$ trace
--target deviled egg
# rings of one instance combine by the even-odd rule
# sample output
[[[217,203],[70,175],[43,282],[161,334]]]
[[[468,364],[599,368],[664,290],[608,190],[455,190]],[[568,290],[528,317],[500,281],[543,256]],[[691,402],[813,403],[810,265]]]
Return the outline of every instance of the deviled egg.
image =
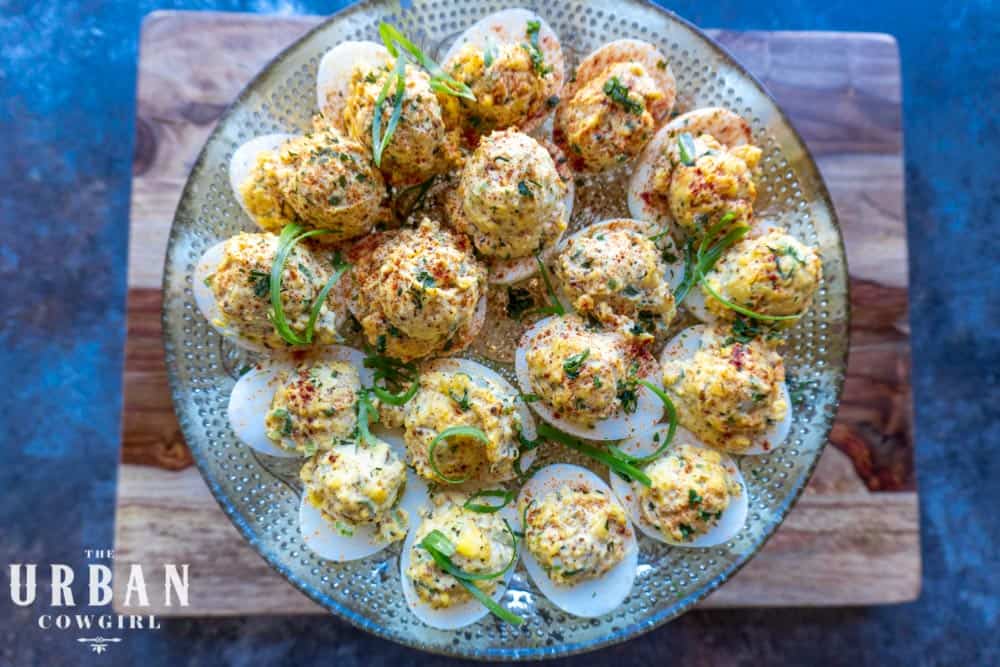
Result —
[[[644,333],[664,332],[676,315],[673,291],[684,277],[684,259],[668,233],[651,224],[629,219],[617,219],[594,224],[565,239],[554,262],[554,273],[558,280],[560,296],[576,312],[595,317],[608,326],[621,326],[620,320],[624,318]]]
[[[675,80],[666,56],[651,44],[637,40],[626,39],[609,42],[586,57],[579,65],[574,76],[565,87],[555,115],[553,138],[569,158],[571,166],[578,171],[603,171],[632,159],[640,153],[666,119],[673,107],[676,95]]]
[[[530,404],[533,410],[549,423],[575,436],[596,440],[623,439],[648,428],[660,420],[663,408],[658,398],[637,380],[650,378],[655,384],[656,364],[643,347],[631,344],[621,332],[592,325],[576,315],[547,317],[535,323],[523,333],[515,355],[515,370],[521,391],[537,399]]]
[[[349,307],[360,324],[365,337],[378,353],[408,361],[438,353],[456,353],[469,345],[482,326],[486,308],[486,270],[475,258],[468,238],[441,227],[425,217],[418,227],[387,231],[367,236],[348,250],[348,257],[354,266],[349,279]]]
[[[728,301],[767,317],[790,318],[777,320],[760,320],[763,324],[778,327],[790,326],[810,308],[814,294],[822,280],[822,262],[816,249],[799,241],[782,228],[770,226],[764,231],[759,224],[752,233],[728,250],[705,276],[705,284]],[[709,322],[716,320],[731,321],[741,317],[740,313],[715,298],[704,284],[700,284],[687,295],[684,306],[702,321]]]
[[[474,598],[461,581],[441,568],[430,553],[420,544],[433,533],[445,539],[450,547],[450,561],[460,571],[474,575],[496,575],[467,583],[498,602],[502,598],[518,557],[518,543],[513,531],[517,529],[516,513],[510,506],[491,513],[477,512],[464,508],[471,496],[458,492],[443,492],[433,495],[433,507],[423,513],[419,526],[407,535],[400,559],[402,590],[408,607],[423,623],[435,628],[447,630],[461,628],[476,622],[489,612],[486,606]]]
[[[383,132],[388,128],[394,112],[396,85],[389,85],[390,95],[382,105],[378,105],[380,95],[390,77],[396,76],[393,58],[384,46],[371,42],[346,41],[326,53],[320,63],[317,76],[317,100],[324,122],[343,130],[373,156],[373,123],[376,113],[380,114],[380,126]],[[458,158],[457,136],[445,126],[440,100],[431,85],[431,77],[422,68],[406,63],[403,72],[403,98],[394,131],[380,156],[379,168],[387,181],[396,189],[421,183],[433,176],[447,171]]]
[[[539,470],[521,489],[517,508],[523,519],[524,544],[521,557],[534,583],[551,602],[568,613],[584,617],[595,617],[609,613],[619,606],[631,591],[636,573],[638,554],[636,539],[625,510],[605,482],[584,467],[556,463]]]
[[[535,423],[530,411],[516,389],[499,374],[483,365],[464,359],[437,359],[420,366],[419,388],[413,398],[400,408],[385,406],[381,412],[386,413],[385,424],[402,426],[410,464],[419,475],[438,484],[469,481],[509,481],[529,468],[534,457],[535,451],[520,452],[521,437],[533,441],[536,436]],[[462,427],[472,427],[482,435],[458,434],[440,439],[443,432]]]
[[[464,165],[457,188],[451,191],[446,207],[452,225],[470,237],[477,252],[487,263],[490,283],[509,283],[526,278],[537,270],[536,254],[549,254],[567,227],[573,204],[573,185],[568,173],[563,177],[549,152],[532,137],[517,130],[508,130],[486,135]]]
[[[428,492],[423,482],[407,471],[402,461],[399,442],[390,443],[380,439],[373,443],[351,442],[318,452],[299,470],[304,489],[299,515],[300,531],[307,546],[322,558],[340,562],[363,558],[403,539],[421,508],[427,504]]]
[[[457,124],[463,127],[471,145],[481,135],[511,127],[529,130],[539,125],[558,103],[558,96],[563,84],[565,64],[558,36],[542,18],[530,10],[518,8],[503,10],[486,16],[463,32],[445,54],[442,67],[457,80],[470,88],[476,100],[441,96],[441,101]]]
[[[286,224],[297,222],[308,228],[326,230],[319,240],[335,243],[365,234],[379,222],[388,218],[387,193],[381,174],[373,165],[370,152],[357,142],[333,128],[325,128],[300,136],[277,134],[258,137],[242,145],[234,154],[230,164],[230,182],[239,202],[249,216],[265,231],[279,233]]]
[[[631,214],[636,218],[662,223],[673,222],[680,232],[698,238],[726,213],[733,213],[733,224],[751,222],[756,195],[755,169],[763,153],[753,143],[751,127],[742,117],[724,108],[712,107],[694,110],[674,118],[659,131],[640,156],[628,186],[628,203]]]
[[[267,349],[287,349],[290,345],[279,334],[272,321],[271,272],[280,237],[269,233],[240,233],[208,249],[195,267],[192,286],[194,298],[200,311],[217,331],[240,347],[256,351]],[[287,323],[294,332],[301,333],[307,329],[314,301],[328,282],[334,267],[302,242],[292,248],[284,267],[281,283],[281,299]],[[336,289],[329,292],[314,322],[314,344],[329,345],[338,341],[337,329],[346,317],[346,303]]]
[[[613,471],[610,475],[612,488],[627,509],[631,518],[643,533],[656,540],[677,546],[696,547],[711,547],[726,542],[739,533],[746,521],[749,506],[746,487],[741,472],[730,456],[707,447],[685,429],[678,428],[669,447],[662,455],[642,468],[652,483],[648,487],[636,481],[628,482]],[[669,431],[669,426],[663,425],[621,444],[621,449],[632,456],[650,456],[658,449]]]
[[[792,412],[782,359],[772,344],[759,338],[743,342],[721,328],[699,325],[681,331],[669,342],[661,354],[664,387],[676,406],[679,423],[694,433],[701,441],[714,448],[737,454],[760,454],[769,452],[784,442],[791,428]]]
[[[277,457],[299,457],[310,456],[356,439],[357,424],[356,405],[358,393],[363,385],[371,385],[372,371],[364,367],[364,354],[346,346],[332,346],[299,361],[289,356],[269,359],[258,364],[244,373],[233,387],[228,406],[229,422],[236,436],[245,444],[259,452]]]

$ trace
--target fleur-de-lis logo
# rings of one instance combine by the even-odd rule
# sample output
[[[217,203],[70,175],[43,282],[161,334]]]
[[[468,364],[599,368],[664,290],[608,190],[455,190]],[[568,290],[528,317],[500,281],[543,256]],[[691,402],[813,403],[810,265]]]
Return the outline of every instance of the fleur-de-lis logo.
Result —
[[[99,655],[104,653],[107,649],[109,643],[117,643],[122,641],[122,639],[117,637],[111,638],[106,638],[99,636],[92,638],[78,638],[77,641],[81,643],[89,645],[89,647],[94,653]]]

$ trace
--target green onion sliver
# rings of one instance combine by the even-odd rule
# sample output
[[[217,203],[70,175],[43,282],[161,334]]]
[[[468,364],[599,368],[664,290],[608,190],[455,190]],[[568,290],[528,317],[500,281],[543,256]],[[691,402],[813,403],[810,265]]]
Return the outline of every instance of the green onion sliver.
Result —
[[[668,448],[672,442],[678,426],[676,409],[670,398],[663,389],[644,379],[639,379],[637,382],[649,389],[661,400],[667,413],[668,432],[658,447],[652,454],[638,457],[633,456],[613,445],[608,448],[623,458],[633,465],[644,466],[658,459]]]
[[[372,389],[376,396],[383,402],[396,406],[400,406],[404,405],[412,399],[419,389],[419,381],[414,379],[408,390],[399,394],[395,394],[380,386],[374,385]],[[378,373],[376,375],[377,380],[383,378]]]
[[[511,559],[502,570],[492,573],[475,574],[466,572],[455,566],[450,557],[455,553],[455,547],[446,536],[437,530],[433,530],[421,541],[420,546],[428,552],[439,568],[454,577],[476,599],[492,613],[504,621],[516,626],[521,625],[524,619],[503,608],[493,599],[475,585],[474,581],[492,580],[503,576],[512,568],[517,559],[517,536],[505,518],[504,525],[511,537],[512,553]]]
[[[381,89],[376,102],[372,125],[372,139],[373,161],[377,167],[381,167],[381,161],[383,153],[396,129],[402,112],[402,106],[405,89],[405,58],[399,53],[392,74],[387,78]],[[395,81],[394,107],[389,122],[383,135],[381,131],[382,110],[392,85]]]
[[[459,484],[465,482],[469,478],[452,478],[445,475],[441,472],[437,464],[435,452],[438,445],[443,441],[449,438],[458,436],[473,437],[487,444],[489,443],[489,439],[485,433],[480,429],[472,426],[461,425],[447,428],[440,432],[431,442],[428,455],[432,470],[437,476],[446,482],[452,484]]]
[[[546,423],[538,426],[538,436],[553,440],[607,465],[613,470],[624,477],[634,480],[647,487],[651,487],[651,480],[644,472],[617,454],[607,452],[582,442],[558,430]]]
[[[382,22],[379,27],[379,32],[383,42],[391,55],[398,57],[401,53],[399,47],[411,55],[431,76],[431,88],[437,92],[474,101],[475,97],[470,88],[466,85],[456,80],[448,74],[434,61],[425,55],[420,48],[402,34],[395,26]]]
[[[705,278],[705,274],[699,269],[698,278],[700,283],[709,293],[714,298],[728,308],[747,317],[758,320],[765,321],[782,321],[795,320],[801,317],[803,313],[788,315],[772,315],[762,314],[734,303],[720,295],[709,283]]]
[[[420,545],[429,550],[433,548],[438,551],[444,556],[449,557],[454,554],[456,550],[454,544],[442,533],[439,530],[435,529],[426,534]]]
[[[494,513],[505,507],[514,499],[514,495],[513,491],[502,489],[485,489],[476,492],[463,504],[463,508],[470,511],[478,513]],[[503,500],[500,504],[485,503],[487,504],[473,502],[480,498],[498,498]]]
[[[679,156],[682,163],[686,166],[691,166],[695,164],[696,149],[692,135],[686,132],[678,135],[678,142]]]
[[[734,213],[728,212],[703,235],[696,252],[693,248],[693,243],[689,240],[685,247],[685,272],[680,284],[674,293],[675,303],[681,303],[690,291],[700,280],[699,276],[712,270],[723,252],[740,240],[750,229],[744,225],[739,225],[730,230],[720,239],[709,246],[707,244],[736,217]]]
[[[432,530],[419,544],[433,555],[435,551],[445,559],[446,564],[443,565],[435,558],[441,568],[449,574],[459,580],[472,581],[486,581],[496,579],[503,576],[513,567],[517,560],[517,552],[518,542],[513,530],[507,520],[503,519],[504,526],[511,537],[512,555],[505,567],[498,571],[489,573],[469,573],[456,566],[446,554],[449,549],[452,556],[455,552],[455,548],[444,534],[437,530]],[[440,548],[446,541],[448,545],[443,552]],[[434,535],[430,542],[427,539]]]
[[[539,253],[535,253],[535,258],[549,298],[550,305],[546,307],[537,309],[536,312],[545,314],[558,315],[562,316],[566,314],[565,309],[558,298],[549,276],[547,269]]]
[[[312,343],[315,324],[320,310],[331,289],[351,266],[344,264],[337,266],[333,276],[324,286],[312,305],[306,329],[301,335],[292,330],[287,320],[281,299],[281,283],[285,265],[292,250],[299,241],[312,237],[331,233],[331,230],[316,229],[306,231],[299,225],[291,223],[283,228],[279,237],[277,250],[272,264],[270,278],[270,298],[272,309],[272,323],[280,337],[291,345],[308,345]]]
[[[373,445],[378,443],[378,439],[370,432],[370,416],[374,416],[373,422],[377,424],[380,418],[378,413],[371,401],[368,388],[362,388],[358,393],[358,399],[356,405],[357,424],[360,442]]]

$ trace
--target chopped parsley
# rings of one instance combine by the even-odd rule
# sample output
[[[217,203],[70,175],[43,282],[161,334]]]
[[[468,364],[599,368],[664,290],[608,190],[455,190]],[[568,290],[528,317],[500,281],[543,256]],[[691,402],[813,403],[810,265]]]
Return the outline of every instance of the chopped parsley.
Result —
[[[464,388],[462,397],[459,397],[449,390],[448,394],[451,399],[460,407],[462,411],[468,411],[471,406],[468,389]]]
[[[435,278],[425,270],[421,270],[417,275],[417,281],[425,288],[434,287],[436,284]]]
[[[768,246],[774,255],[776,267],[780,276],[784,279],[788,279],[793,275],[799,266],[805,266],[806,262],[799,256],[795,248],[789,245],[778,248]],[[787,269],[782,266],[781,257],[791,257],[795,262]]]
[[[638,372],[638,364],[634,361],[629,370],[628,379],[617,381],[617,397],[622,406],[622,408],[626,414],[631,414],[635,412],[637,408],[639,379],[635,376]]]
[[[614,76],[607,80],[603,88],[604,93],[613,101],[623,107],[627,112],[638,115],[642,114],[644,108],[642,103],[632,100],[629,96],[630,91],[628,87],[623,85],[617,77]]]
[[[702,498],[695,489],[689,487],[688,499],[689,505],[694,506],[698,505],[702,502]]]
[[[762,330],[762,326],[758,323],[742,317],[737,317],[733,322],[731,335],[724,340],[724,345],[730,345],[737,342],[745,344],[750,342],[761,334]]]
[[[250,272],[250,283],[257,298],[264,298],[269,297],[270,289],[270,273],[253,269]]]
[[[534,196],[531,190],[528,186],[525,181],[518,181],[518,191],[520,195],[525,197],[532,198]]]
[[[563,364],[563,370],[569,378],[574,379],[578,377],[582,366],[585,361],[589,356],[590,352],[589,347],[582,352],[572,355],[565,360]]]

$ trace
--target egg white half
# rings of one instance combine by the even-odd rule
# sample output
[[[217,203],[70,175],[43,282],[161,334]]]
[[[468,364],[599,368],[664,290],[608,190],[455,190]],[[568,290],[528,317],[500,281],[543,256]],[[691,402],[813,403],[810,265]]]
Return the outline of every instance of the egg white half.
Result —
[[[647,145],[637,160],[627,187],[627,202],[630,213],[636,219],[653,221],[662,224],[673,223],[669,210],[660,210],[643,200],[643,193],[652,191],[655,164],[658,158],[665,153],[681,134],[686,132],[693,135],[710,134],[728,148],[751,143],[753,139],[751,127],[743,118],[731,111],[720,107],[708,107],[691,111],[676,117],[664,125]]]
[[[437,609],[420,599],[416,592],[412,581],[406,574],[411,562],[411,551],[414,545],[417,531],[417,522],[414,522],[404,542],[400,559],[400,572],[403,594],[408,608],[423,623],[431,627],[443,630],[454,630],[471,625],[490,613],[486,607],[473,598],[447,608]],[[491,597],[499,603],[504,596],[511,577],[516,566],[519,555],[515,555],[515,562],[505,574]],[[509,505],[499,510],[499,515],[506,519],[514,531],[519,531],[519,521],[516,510]],[[521,551],[521,545],[519,540],[516,548]]]
[[[732,457],[721,452],[723,465],[731,478],[740,485],[741,494],[730,498],[729,504],[716,525],[694,539],[686,542],[671,540],[643,518],[638,509],[640,484],[636,482],[629,482],[610,470],[611,485],[615,494],[624,505],[632,520],[644,534],[655,540],[680,547],[705,548],[725,543],[737,535],[746,523],[749,505],[747,485],[739,468]],[[619,447],[627,453],[639,456],[652,454],[661,444],[653,440],[654,436],[665,439],[669,425],[659,425],[654,429],[624,442]],[[683,427],[678,427],[671,444],[688,444],[704,449],[711,449]]]
[[[784,420],[771,426],[768,430],[754,438],[752,445],[739,455],[758,455],[767,454],[783,444],[790,433],[793,419],[793,409],[787,384],[782,381],[781,386],[782,395],[788,406]],[[678,361],[691,359],[701,347],[703,333],[707,330],[707,325],[696,325],[681,331],[666,345],[661,353],[660,360],[661,366],[669,361]],[[670,388],[666,386],[667,393],[673,393]]]
[[[196,265],[192,279],[192,293],[199,310],[213,328],[221,335],[239,347],[256,352],[267,352],[267,348],[261,344],[248,340],[239,334],[236,330],[222,324],[224,319],[213,292],[207,281],[209,277],[213,275],[224,256],[225,241],[212,245],[202,256]]]
[[[558,35],[544,19],[533,11],[523,8],[510,8],[493,13],[479,20],[459,35],[440,61],[442,65],[450,60],[467,44],[471,44],[485,51],[491,43],[495,45],[528,42],[527,25],[529,21],[539,21],[539,48],[543,55],[545,64],[552,68],[551,75],[550,94],[558,94],[562,88],[565,77],[565,61]],[[526,132],[538,127],[551,112],[547,104],[538,113],[518,124]]]
[[[327,120],[339,127],[342,123],[342,110],[349,91],[353,70],[359,64],[366,64],[373,67],[393,63],[392,56],[384,45],[370,41],[344,41],[327,51],[321,60],[317,70],[316,100],[318,110],[328,112],[330,116]]]
[[[234,195],[244,212],[253,220],[253,216],[250,212],[240,191],[241,186],[246,182],[253,170],[261,153],[267,151],[277,152],[280,147],[289,140],[294,139],[296,135],[283,133],[275,133],[256,137],[248,141],[240,146],[234,153],[229,164],[229,182]]]
[[[538,270],[537,259],[533,256],[510,259],[493,259],[487,263],[489,282],[495,284],[512,284],[533,276]],[[572,216],[575,199],[575,184],[571,173],[561,167],[565,162],[562,151],[553,143],[546,141],[539,141],[541,145],[550,152],[566,187],[566,194],[564,199],[565,219],[568,226]],[[538,253],[543,262],[549,261],[556,252],[563,237],[559,235]]]
[[[685,265],[682,252],[675,242],[669,230],[664,230],[654,223],[640,220],[620,219],[612,219],[594,223],[579,230],[561,242],[558,249],[558,253],[562,253],[573,240],[605,230],[623,227],[630,227],[638,233],[648,236],[652,236],[667,232],[656,243],[657,247],[662,248],[669,247],[678,259],[674,262],[665,263],[664,281],[669,285],[672,291],[678,287],[683,279],[685,271]],[[560,302],[568,311],[575,311],[570,300],[565,294],[560,284],[557,289]]]
[[[665,99],[658,105],[654,113],[657,124],[663,121],[673,107],[676,90],[676,82],[667,57],[653,44],[641,40],[631,39],[619,39],[604,44],[581,60],[573,78],[565,87],[563,99],[568,101],[581,88],[597,76],[601,75],[609,65],[626,62],[638,62],[656,82],[659,89],[665,92]]]
[[[636,574],[638,558],[638,547],[634,531],[629,524],[625,555],[622,561],[600,577],[580,582],[571,586],[554,584],[528,548],[522,548],[522,560],[532,580],[546,598],[565,612],[580,617],[598,617],[611,612],[621,605],[631,591]],[[554,464],[537,471],[521,489],[517,506],[522,507],[532,499],[540,499],[564,484],[585,485],[592,489],[604,491],[614,501],[617,497],[605,482],[592,472],[583,467],[566,464]]]
[[[691,314],[702,322],[712,323],[720,320],[707,306],[706,299],[713,298],[706,295],[700,284],[695,284],[683,300],[683,305]],[[776,223],[766,220],[759,220],[754,222],[753,229],[743,238],[753,238],[768,233],[771,229],[781,228]]]
[[[300,504],[299,519],[300,533],[307,547],[312,551],[324,559],[339,562],[343,562],[360,559],[376,553],[390,545],[380,539],[373,524],[364,524],[351,527],[351,534],[345,534],[337,530],[336,526],[324,517],[321,511],[310,503],[304,493]],[[408,533],[412,532],[416,523],[420,521],[419,510],[427,504],[429,496],[427,484],[408,468],[406,479],[406,485],[398,506],[408,512]],[[385,440],[400,458],[405,460],[405,447],[400,438],[378,436]],[[343,447],[361,446],[352,444],[338,446]]]
[[[256,451],[271,456],[286,458],[301,458],[300,454],[284,450],[269,439],[266,434],[265,419],[275,393],[281,384],[280,373],[294,371],[297,361],[289,355],[278,355],[263,361],[242,375],[233,387],[228,404],[228,416],[230,425],[239,440]],[[364,367],[364,354],[357,350],[345,346],[336,345],[317,349],[309,358],[319,361],[346,361],[358,370],[362,385],[370,386],[372,382],[372,370]]]
[[[663,413],[663,406],[659,399],[646,387],[639,385],[638,390],[636,411],[630,415],[619,409],[614,416],[598,421],[592,428],[556,416],[551,408],[541,399],[529,404],[533,411],[546,421],[567,433],[582,438],[594,440],[617,440],[624,439],[650,428],[659,421]],[[526,395],[536,393],[532,387],[526,355],[528,343],[555,315],[540,320],[527,329],[522,336],[515,353],[515,371],[521,391]],[[656,384],[660,381],[652,374],[643,378]]]

